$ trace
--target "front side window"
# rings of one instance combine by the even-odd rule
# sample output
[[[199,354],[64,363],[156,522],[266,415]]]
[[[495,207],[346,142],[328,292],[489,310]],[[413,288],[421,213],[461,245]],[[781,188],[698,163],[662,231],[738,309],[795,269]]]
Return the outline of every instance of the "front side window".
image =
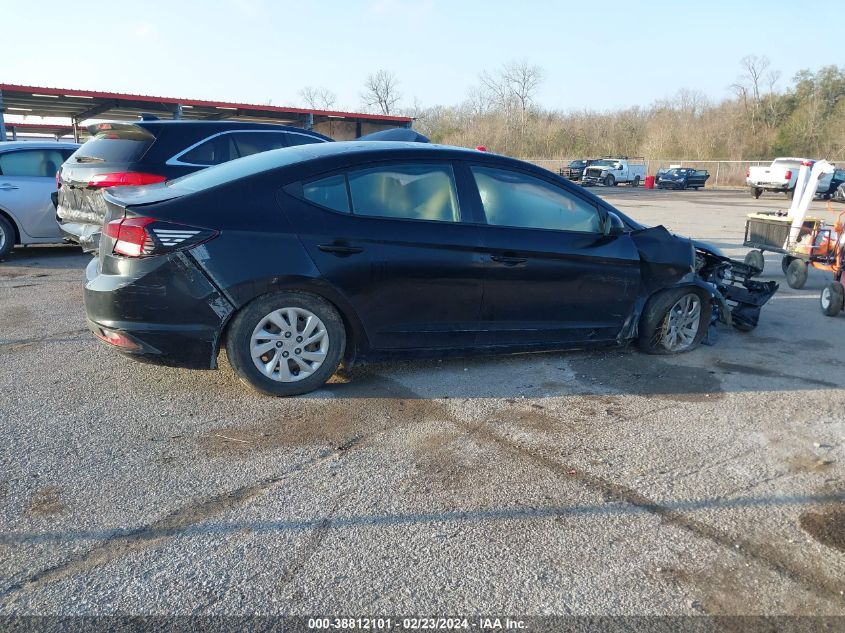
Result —
[[[0,154],[0,175],[8,177],[54,177],[57,171],[65,159],[61,151],[50,149],[42,149],[40,150],[26,150],[9,152]]]
[[[595,205],[563,189],[538,178],[518,172],[488,167],[473,166],[472,171],[481,199],[487,223],[491,225],[527,228],[599,233],[601,229],[599,212]]]
[[[348,177],[354,215],[360,215],[448,222],[459,222],[460,217],[454,178],[451,167],[446,165],[392,165],[349,172]]]
[[[343,173],[307,183],[303,184],[303,197],[310,202],[337,211],[349,213],[349,203],[345,177]]]

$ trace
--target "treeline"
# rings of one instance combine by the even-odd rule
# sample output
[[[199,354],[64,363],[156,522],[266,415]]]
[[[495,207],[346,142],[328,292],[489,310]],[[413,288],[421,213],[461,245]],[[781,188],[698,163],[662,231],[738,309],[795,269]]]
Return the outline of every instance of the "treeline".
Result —
[[[780,78],[765,58],[751,56],[741,60],[742,73],[731,87],[731,96],[715,103],[697,90],[681,90],[671,99],[658,101],[649,106],[607,112],[585,111],[565,112],[546,109],[535,102],[535,95],[543,80],[543,69],[520,62],[507,64],[494,74],[482,73],[479,85],[458,105],[405,108],[401,111],[416,117],[415,127],[436,142],[469,147],[484,145],[493,151],[520,157],[562,158],[621,155],[698,160],[754,160],[789,155],[845,160],[845,67],[827,66],[815,71],[801,70],[784,89],[779,89]],[[385,103],[391,100],[370,95],[364,103]],[[397,80],[388,83],[395,105]]]

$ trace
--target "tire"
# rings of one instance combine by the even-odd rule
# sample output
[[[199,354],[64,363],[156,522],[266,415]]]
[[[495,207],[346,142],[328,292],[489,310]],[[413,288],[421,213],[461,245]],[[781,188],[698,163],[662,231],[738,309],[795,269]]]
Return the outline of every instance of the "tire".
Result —
[[[696,348],[704,337],[710,325],[712,314],[712,304],[710,296],[704,291],[696,287],[688,286],[662,291],[652,296],[648,301],[643,311],[640,322],[638,341],[639,348],[646,353],[658,355],[674,354],[689,351]],[[688,322],[688,326],[683,325],[684,316],[691,317],[690,310],[693,305],[697,305],[698,315],[698,322]],[[681,336],[673,336],[670,330],[675,320],[675,333],[680,330]]]
[[[330,303],[318,296],[300,292],[286,291],[263,296],[253,301],[236,314],[227,330],[226,347],[228,359],[241,381],[263,394],[277,396],[291,396],[306,393],[319,388],[334,374],[343,356],[347,335],[342,319],[337,311]],[[296,335],[307,333],[316,340],[308,345],[311,349],[296,346],[303,340]],[[299,377],[306,367],[313,367],[313,371],[304,377]],[[258,355],[263,346],[269,346],[262,355]],[[260,371],[257,363],[270,368]],[[312,317],[316,317],[316,322],[308,323]]]
[[[12,250],[15,244],[15,232],[14,228],[6,218],[0,215],[0,261],[6,258]]]
[[[790,264],[794,258],[787,255],[784,255],[781,262],[782,271],[786,276],[788,268]]]
[[[820,294],[820,306],[823,313],[827,316],[834,317],[842,310],[845,303],[845,291],[841,282],[833,281],[824,287]]]
[[[755,188],[753,186],[750,190],[751,194],[755,199],[759,199],[762,194],[763,190],[759,188]]]
[[[795,289],[802,289],[806,283],[808,275],[808,266],[801,258],[794,258],[789,264],[786,271],[786,280],[789,287]]]
[[[635,187],[635,188],[640,186],[640,177],[638,176],[636,176],[633,181],[632,186]]]
[[[695,186],[692,188],[696,191],[697,191],[701,188],[699,186]]]
[[[608,174],[605,178],[604,182],[605,186],[611,187],[612,186],[616,186],[616,182],[615,178],[612,174]]]
[[[763,252],[759,250],[751,250],[746,255],[744,259],[744,263],[758,270],[758,271],[754,276],[758,276],[764,271],[765,262]]]

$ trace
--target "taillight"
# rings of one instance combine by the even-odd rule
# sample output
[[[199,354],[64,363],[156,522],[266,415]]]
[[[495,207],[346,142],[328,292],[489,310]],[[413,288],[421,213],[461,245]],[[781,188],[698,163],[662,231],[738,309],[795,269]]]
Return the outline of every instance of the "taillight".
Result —
[[[123,186],[139,186],[153,184],[163,182],[168,179],[164,176],[154,174],[139,172],[117,172],[115,173],[97,174],[90,179],[88,183],[88,187],[95,188],[101,188]]]
[[[787,170],[785,173],[785,178],[786,180],[790,180],[792,176],[792,172],[791,170]]]
[[[166,222],[147,217],[123,218],[109,222],[104,227],[103,234],[116,240],[112,253],[129,257],[145,257],[161,255],[196,246],[216,236],[218,232],[213,230]]]
[[[749,178],[750,176],[750,168],[747,168],[746,173],[746,178]]]

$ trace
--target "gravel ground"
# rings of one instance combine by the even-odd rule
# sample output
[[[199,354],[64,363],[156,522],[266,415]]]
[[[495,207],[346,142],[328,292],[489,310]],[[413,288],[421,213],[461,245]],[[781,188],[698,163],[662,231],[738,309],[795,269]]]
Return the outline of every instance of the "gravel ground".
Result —
[[[815,270],[800,292],[782,285],[753,334],[721,330],[718,343],[672,359],[645,356],[630,349],[366,365],[338,375],[320,392],[289,400],[258,396],[239,383],[223,357],[217,372],[196,372],[136,364],[99,344],[85,329],[80,282],[87,259],[73,248],[19,248],[0,270],[0,615],[19,614],[629,614],[790,614],[845,615],[845,378],[845,316],[824,317],[817,297],[828,276]],[[766,194],[758,202],[736,191],[661,192],[621,188],[595,190],[634,217],[715,243],[739,258],[746,212],[787,207],[785,198]],[[783,282],[778,256],[768,256],[764,278]]]

